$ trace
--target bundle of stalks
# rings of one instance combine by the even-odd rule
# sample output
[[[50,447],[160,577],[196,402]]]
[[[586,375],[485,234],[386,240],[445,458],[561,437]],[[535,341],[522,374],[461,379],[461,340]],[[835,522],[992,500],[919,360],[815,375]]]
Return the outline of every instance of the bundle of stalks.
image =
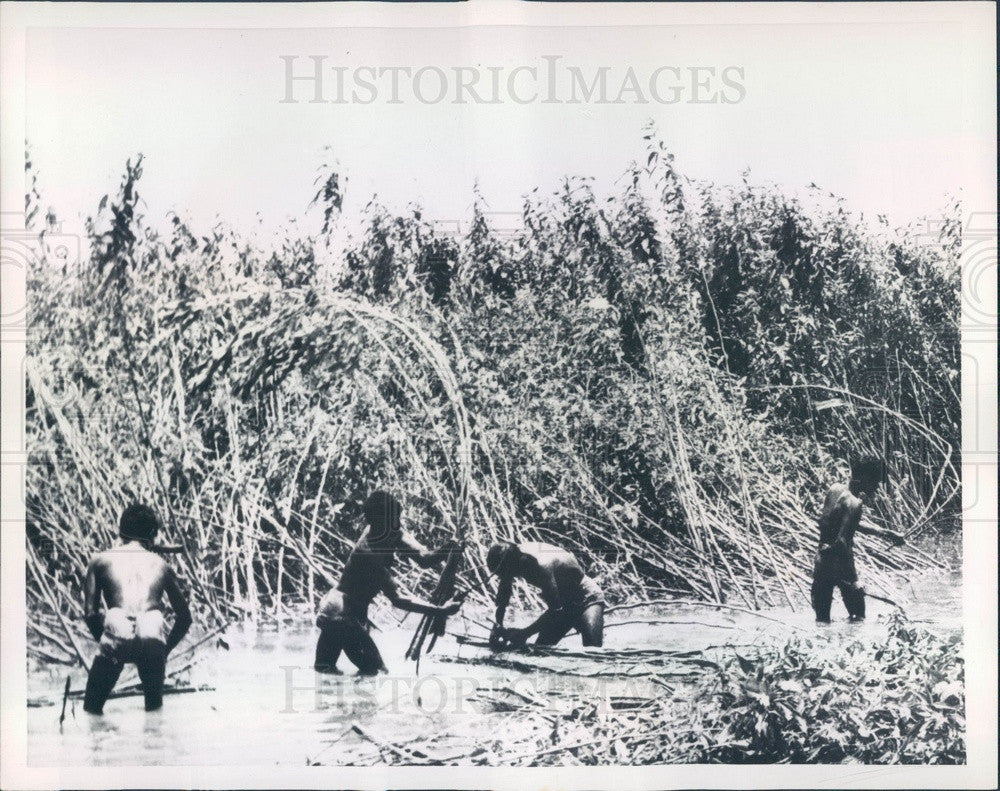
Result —
[[[439,615],[434,616],[424,615],[420,621],[405,655],[407,659],[419,662],[421,654],[424,649],[424,644],[429,635],[430,641],[426,647],[426,652],[430,652],[433,648],[437,638],[445,633],[447,617]],[[449,554],[442,573],[430,599],[432,604],[441,605],[448,601],[454,596],[457,574],[461,557],[461,550],[453,549]]]

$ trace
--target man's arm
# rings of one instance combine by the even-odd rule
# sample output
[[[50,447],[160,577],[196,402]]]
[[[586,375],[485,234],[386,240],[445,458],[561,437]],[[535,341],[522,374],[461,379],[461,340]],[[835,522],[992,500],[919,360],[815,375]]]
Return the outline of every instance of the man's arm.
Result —
[[[532,623],[526,627],[518,629],[512,629],[504,630],[505,635],[513,644],[518,645],[525,643],[528,639],[542,630],[550,622],[561,617],[561,609],[549,609],[544,612]]]
[[[411,612],[427,615],[451,615],[458,611],[461,599],[455,598],[441,606],[434,605],[422,600],[402,595],[398,590],[394,582],[387,572],[381,586],[381,590],[395,607]]]
[[[408,532],[404,532],[401,537],[399,553],[409,558],[422,568],[431,568],[443,562],[455,545],[453,541],[448,541],[437,550],[433,551],[427,549]]]
[[[192,623],[192,618],[187,600],[180,588],[176,577],[171,568],[167,567],[164,589],[174,612],[174,622],[166,642],[166,650],[168,654],[177,646],[187,633]]]
[[[100,611],[101,593],[97,579],[97,570],[98,560],[95,556],[87,567],[84,589],[84,619],[87,626],[94,639],[99,641],[103,632],[103,616]]]
[[[869,535],[882,538],[895,546],[900,546],[905,544],[905,538],[902,534],[886,529],[880,528],[861,518],[857,527],[857,531]]]
[[[552,621],[561,617],[563,613],[563,605],[554,574],[550,572],[546,578],[546,583],[542,590],[543,597],[549,608],[544,612],[532,623],[525,628],[504,630],[505,636],[515,644],[522,644]]]
[[[491,631],[489,642],[494,648],[498,648],[507,640],[506,631],[503,626],[506,611],[512,595],[512,586],[513,580],[512,576],[500,577],[496,598],[495,623]]]
[[[512,594],[513,577],[508,576],[500,579],[496,599],[496,603],[495,622],[498,627],[502,627],[504,621],[506,610],[509,605]]]

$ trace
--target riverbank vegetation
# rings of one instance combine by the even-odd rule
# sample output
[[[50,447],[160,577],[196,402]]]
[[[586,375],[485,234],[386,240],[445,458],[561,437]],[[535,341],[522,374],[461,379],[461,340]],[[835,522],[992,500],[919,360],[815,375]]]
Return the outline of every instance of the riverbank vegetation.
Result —
[[[575,683],[551,683],[539,690],[528,684],[504,686],[477,693],[475,703],[483,711],[494,737],[463,738],[464,749],[442,761],[448,749],[446,734],[397,746],[376,743],[378,761],[397,762],[404,749],[410,763],[469,763],[504,766],[708,763],[763,763],[962,764],[965,760],[965,710],[964,669],[959,635],[933,633],[897,614],[890,617],[881,638],[874,641],[816,635],[763,646],[722,646],[700,651],[611,651],[619,683],[586,671]],[[552,673],[588,655],[571,650],[534,648],[528,654],[545,658]],[[496,733],[511,733],[513,738],[499,741]]]

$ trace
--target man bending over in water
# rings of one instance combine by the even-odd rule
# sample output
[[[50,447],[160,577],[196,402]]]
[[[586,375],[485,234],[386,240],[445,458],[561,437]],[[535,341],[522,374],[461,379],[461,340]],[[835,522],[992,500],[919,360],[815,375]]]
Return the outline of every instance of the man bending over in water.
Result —
[[[408,557],[425,569],[443,561],[456,546],[451,541],[435,552],[428,551],[411,535],[401,529],[401,505],[393,496],[383,491],[375,491],[366,501],[363,508],[368,526],[348,557],[339,584],[325,595],[319,604],[316,624],[320,629],[314,665],[317,672],[340,674],[336,665],[342,650],[363,676],[387,671],[379,650],[368,632],[368,607],[378,592],[383,592],[394,606],[407,611],[432,615],[451,615],[458,611],[462,599],[458,596],[440,607],[399,593],[393,578],[392,568],[397,554]]]
[[[99,641],[99,652],[92,662],[85,691],[84,711],[99,715],[126,663],[135,663],[142,683],[146,711],[161,708],[166,656],[183,638],[192,623],[189,607],[172,570],[159,556],[150,550],[159,527],[155,514],[148,506],[134,504],[124,510],[118,528],[123,543],[93,557],[88,567],[85,584],[85,621],[95,640]],[[162,602],[165,594],[174,612],[174,624],[166,636]],[[100,611],[103,596],[105,612]]]
[[[545,543],[494,544],[488,551],[487,563],[490,573],[498,575],[499,585],[496,600],[496,623],[490,642],[496,648],[506,643],[522,645],[534,634],[538,634],[536,645],[555,645],[574,627],[580,632],[584,646],[602,646],[604,601],[601,589],[590,577],[586,576],[575,557],[566,551]],[[542,597],[549,609],[530,625],[521,629],[504,629],[503,621],[512,593],[512,583],[516,577],[540,588]]]
[[[903,537],[897,533],[881,529],[861,521],[863,506],[871,500],[885,476],[884,462],[880,459],[870,456],[851,462],[851,479],[848,485],[836,484],[827,493],[819,523],[820,533],[820,545],[815,560],[811,599],[818,623],[829,623],[834,587],[839,589],[851,620],[863,620],[865,616],[865,591],[859,584],[855,564],[853,543],[855,531],[885,538],[897,546],[904,543]]]

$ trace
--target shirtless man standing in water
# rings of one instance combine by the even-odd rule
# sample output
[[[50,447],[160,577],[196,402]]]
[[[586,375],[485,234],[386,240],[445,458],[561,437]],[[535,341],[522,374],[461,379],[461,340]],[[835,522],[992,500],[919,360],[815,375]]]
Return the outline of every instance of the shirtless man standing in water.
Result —
[[[496,601],[496,625],[490,638],[491,646],[500,647],[507,643],[515,645],[524,644],[533,634],[538,634],[536,645],[555,645],[574,627],[579,631],[584,646],[601,646],[603,641],[604,598],[600,587],[584,573],[576,558],[568,552],[552,545],[543,543],[494,544],[487,553],[487,565],[490,572],[499,576],[499,586]],[[512,594],[512,583],[516,577],[540,588],[542,597],[549,609],[530,625],[521,629],[505,629],[502,623]]]
[[[368,632],[368,610],[371,602],[379,592],[384,593],[395,607],[411,612],[429,615],[451,615],[458,611],[462,597],[457,597],[439,607],[399,593],[391,571],[397,555],[408,557],[424,569],[442,563],[457,546],[451,541],[432,553],[401,528],[401,505],[395,497],[384,491],[376,491],[369,496],[363,507],[368,526],[348,557],[339,584],[325,595],[319,604],[316,624],[320,630],[315,653],[314,670],[322,673],[341,674],[336,665],[341,653],[345,653],[361,675],[371,675],[388,671],[378,648]]]
[[[838,587],[851,621],[859,621],[865,618],[865,591],[858,583],[853,544],[855,532],[860,532],[881,537],[898,546],[905,542],[900,534],[862,522],[863,507],[871,500],[885,476],[884,462],[876,457],[866,457],[851,462],[851,479],[848,485],[836,484],[827,493],[819,523],[820,545],[815,558],[811,598],[817,623],[829,623],[834,588]]]
[[[161,708],[166,656],[183,638],[192,623],[189,607],[172,570],[159,556],[150,550],[159,527],[155,514],[146,505],[131,505],[122,514],[118,528],[123,543],[93,557],[88,567],[85,584],[85,621],[100,649],[91,666],[85,691],[84,710],[93,714],[103,714],[103,707],[126,663],[135,663],[142,683],[146,711],[152,711]],[[166,637],[162,602],[165,594],[174,612],[174,623]],[[101,611],[102,597],[106,611]]]

